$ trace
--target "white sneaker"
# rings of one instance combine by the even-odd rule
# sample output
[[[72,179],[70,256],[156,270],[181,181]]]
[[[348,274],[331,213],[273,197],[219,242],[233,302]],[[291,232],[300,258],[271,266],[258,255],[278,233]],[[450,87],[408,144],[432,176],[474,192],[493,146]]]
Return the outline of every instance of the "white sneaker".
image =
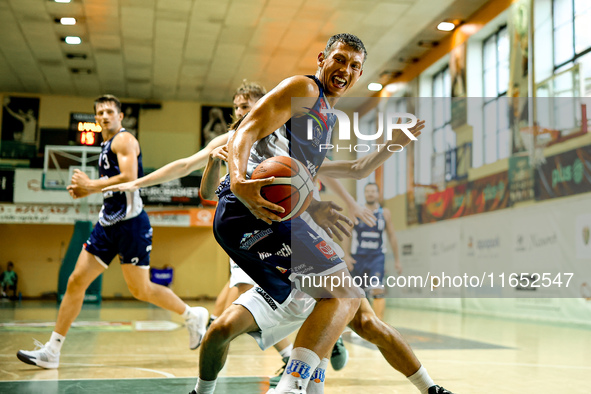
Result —
[[[302,389],[302,386],[299,381],[296,381],[295,386],[296,388],[289,389],[282,394],[306,394],[306,391]],[[272,388],[266,393],[269,394],[278,394],[280,393],[276,391],[276,388]]]
[[[192,307],[190,316],[186,321],[186,326],[189,332],[190,349],[193,350],[197,349],[200,345],[204,335],[206,331],[206,327],[209,319],[209,313],[206,308],[200,307]]]
[[[44,345],[39,341],[35,339],[36,350],[30,351],[19,350],[17,354],[18,359],[27,364],[36,365],[43,368],[50,369],[56,369],[59,365],[59,361],[60,353],[55,354],[50,350],[49,346],[49,342]]]
[[[289,391],[285,392],[285,394],[306,394],[306,391],[305,391],[301,389],[292,389]],[[279,394],[275,391],[274,387],[267,392],[267,394]]]

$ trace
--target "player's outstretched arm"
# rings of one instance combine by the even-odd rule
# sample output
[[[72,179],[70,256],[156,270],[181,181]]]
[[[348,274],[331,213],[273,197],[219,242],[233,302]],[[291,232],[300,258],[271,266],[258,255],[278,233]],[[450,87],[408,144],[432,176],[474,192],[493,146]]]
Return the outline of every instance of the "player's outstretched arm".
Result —
[[[400,145],[404,147],[410,144],[411,140],[405,133],[399,132],[394,135],[392,140],[389,141],[377,151],[358,159],[354,160],[326,161],[319,169],[319,173],[328,176],[336,178],[344,178],[363,179],[370,175],[373,171],[385,162],[394,153],[388,150],[388,147]],[[424,127],[425,120],[419,120],[415,126],[408,129],[414,137],[418,137]]]
[[[215,191],[219,183],[219,174],[221,167],[223,161],[227,161],[227,144],[214,149],[209,155],[209,159],[202,176],[200,190],[201,197],[208,200],[213,200],[215,197]]]
[[[189,175],[192,172],[204,167],[207,163],[208,157],[212,150],[227,143],[229,136],[227,133],[213,139],[206,147],[193,155],[185,158],[176,160],[145,176],[129,182],[113,185],[103,191],[128,191],[132,192],[142,187],[146,187],[163,183]]]
[[[346,203],[349,216],[355,224],[359,224],[359,219],[371,227],[376,226],[376,217],[370,209],[356,202],[355,200],[338,180],[330,177],[324,176],[320,174],[319,177],[320,181],[339,196]],[[330,160],[325,159],[325,162]]]
[[[383,211],[385,224],[386,234],[387,232],[389,242],[393,252],[395,263],[395,268],[399,276],[402,272],[402,266],[400,262],[399,255],[399,250],[398,243],[393,224],[390,210],[384,207]]]
[[[71,182],[67,189],[70,194],[73,198],[81,198],[94,193],[100,192],[102,189],[115,184],[132,181],[137,178],[138,166],[139,145],[136,139],[129,133],[121,133],[114,137],[111,147],[112,151],[116,154],[119,166],[120,174],[108,178],[91,180],[84,172],[77,170],[74,171]]]
[[[318,88],[312,79],[302,76],[297,76],[285,80],[257,102],[229,141],[228,163],[231,183],[231,190],[236,196],[251,212],[257,218],[271,224],[272,221],[279,221],[280,217],[270,211],[284,212],[283,208],[264,199],[260,193],[261,187],[272,182],[274,178],[269,178],[257,180],[250,180],[246,178],[247,165],[251,148],[255,142],[269,135],[279,128],[291,118],[293,113],[303,113],[305,106],[312,106],[307,102],[299,109],[292,110],[291,101],[293,97],[310,97],[314,102],[318,96]]]

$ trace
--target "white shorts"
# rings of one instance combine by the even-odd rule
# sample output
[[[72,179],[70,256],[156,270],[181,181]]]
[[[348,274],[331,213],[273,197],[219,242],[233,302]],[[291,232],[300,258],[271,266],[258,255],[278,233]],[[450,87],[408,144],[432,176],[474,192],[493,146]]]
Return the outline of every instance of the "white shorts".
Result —
[[[250,332],[249,334],[255,339],[262,350],[266,350],[295,331],[299,329],[303,323],[313,310],[316,302],[312,297],[294,288],[291,293],[284,303],[280,304],[271,298],[264,290],[259,287],[254,287],[241,295],[234,303],[235,304],[244,306],[253,316],[260,329],[258,332]]]
[[[239,284],[246,284],[256,286],[256,283],[230,258],[230,282],[229,287],[231,288],[236,286]]]

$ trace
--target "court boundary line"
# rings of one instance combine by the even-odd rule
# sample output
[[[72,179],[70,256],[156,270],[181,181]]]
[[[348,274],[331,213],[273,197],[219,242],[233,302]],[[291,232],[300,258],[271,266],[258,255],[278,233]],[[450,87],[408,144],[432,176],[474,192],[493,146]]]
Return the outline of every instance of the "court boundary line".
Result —
[[[113,380],[111,381],[120,380],[154,380],[177,379],[197,379],[196,375],[195,377],[177,377],[167,378],[157,377],[135,378],[118,378],[114,379],[106,378],[89,378],[67,379],[50,379],[28,380],[0,380],[0,384],[3,383],[18,383],[23,382],[27,383],[34,382],[48,382],[71,381],[92,381]],[[256,378],[262,380],[269,380],[269,376],[251,376],[234,376],[218,377],[218,381],[221,379],[233,379]]]

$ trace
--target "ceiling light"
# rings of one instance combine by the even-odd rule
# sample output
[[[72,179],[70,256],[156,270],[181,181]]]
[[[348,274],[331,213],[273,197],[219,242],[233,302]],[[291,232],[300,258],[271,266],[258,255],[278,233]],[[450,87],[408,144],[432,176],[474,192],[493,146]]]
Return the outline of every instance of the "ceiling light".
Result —
[[[76,45],[81,43],[81,38],[76,36],[68,36],[64,39],[66,43],[72,45]]]
[[[370,83],[368,86],[368,90],[373,91],[378,91],[382,90],[382,85],[379,83]]]
[[[438,30],[443,31],[450,31],[454,30],[456,26],[455,25],[454,23],[446,21],[442,22],[440,22],[437,27]]]
[[[57,3],[69,3],[72,1],[70,0],[53,0]]]
[[[398,92],[400,89],[404,87],[404,84],[402,83],[391,83],[387,85],[386,84],[385,89],[386,91],[393,94],[394,93]]]
[[[76,19],[72,17],[63,17],[60,19],[60,23],[63,25],[75,25],[76,23]]]

